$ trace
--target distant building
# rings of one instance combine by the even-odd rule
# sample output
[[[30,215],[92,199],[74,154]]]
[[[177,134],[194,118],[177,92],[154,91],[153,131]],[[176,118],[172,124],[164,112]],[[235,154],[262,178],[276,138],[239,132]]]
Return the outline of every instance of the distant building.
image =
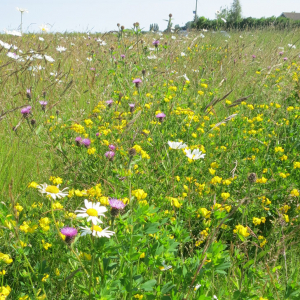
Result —
[[[292,20],[299,20],[300,22],[300,13],[293,12],[289,13],[287,12],[283,12],[280,16],[280,17],[284,17]]]

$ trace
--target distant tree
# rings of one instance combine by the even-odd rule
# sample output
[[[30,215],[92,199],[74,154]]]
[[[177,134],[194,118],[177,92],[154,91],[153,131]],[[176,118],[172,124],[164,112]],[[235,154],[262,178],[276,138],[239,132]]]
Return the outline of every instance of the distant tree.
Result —
[[[240,22],[242,18],[242,8],[239,0],[233,0],[233,4],[232,2],[228,17],[228,21],[233,22]]]
[[[155,32],[159,31],[159,27],[158,24],[154,23],[156,24],[150,24],[150,28],[149,31],[154,31]]]

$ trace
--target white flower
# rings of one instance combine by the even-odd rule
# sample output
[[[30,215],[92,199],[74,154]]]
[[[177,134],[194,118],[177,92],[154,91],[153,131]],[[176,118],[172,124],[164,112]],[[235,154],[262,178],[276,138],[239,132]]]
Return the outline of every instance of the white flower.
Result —
[[[159,36],[163,36],[163,35],[160,31],[158,34]]]
[[[55,77],[59,74],[57,72],[53,73],[54,72],[50,72],[51,77],[52,76],[56,76]]]
[[[93,58],[89,57],[86,59],[91,62],[93,60],[91,59]]]
[[[38,59],[43,59],[43,56],[39,54],[35,54],[31,57]]]
[[[154,51],[156,49],[152,47],[149,47],[150,52],[151,51]]]
[[[181,52],[181,56],[185,56],[187,55],[183,52]]]
[[[175,36],[171,36],[171,38],[175,40],[177,38]]]
[[[222,21],[226,23],[227,21],[223,18],[221,18]]]
[[[0,45],[6,49],[10,49],[12,46],[13,45],[4,42],[0,40]]]
[[[213,299],[219,300],[218,299],[216,295],[215,296],[214,294]]]
[[[220,13],[219,9],[218,11],[217,9],[216,14],[219,15]]]
[[[197,291],[201,286],[201,284],[197,284],[194,288],[194,291]]]
[[[44,38],[40,37],[39,38],[40,41],[44,41]]]
[[[62,52],[64,52],[68,49],[62,46],[58,46],[56,49],[57,51],[61,53]]]
[[[87,218],[87,221],[92,221],[93,224],[96,225],[99,223],[104,223],[97,217],[101,216],[105,216],[104,213],[105,212],[107,211],[107,208],[103,206],[102,205],[101,207],[99,202],[96,203],[90,202],[86,199],[84,201],[85,204],[85,208],[80,209],[82,210],[77,210],[74,212],[79,212],[81,213],[76,216],[78,217],[82,217]]]
[[[24,13],[24,12],[28,13],[28,10],[23,8],[16,7],[16,8],[19,12]]]
[[[44,58],[49,62],[54,62],[55,61],[51,56],[45,55],[44,54]]]
[[[289,47],[293,49],[296,49],[296,46],[292,44],[288,44],[288,48]]]
[[[15,30],[11,31],[5,30],[5,33],[9,35],[20,36],[21,38],[22,34],[22,33],[18,31]]]
[[[45,26],[47,25],[42,24],[39,28],[44,32],[48,32],[49,31],[49,27]]]
[[[8,52],[7,55],[8,57],[18,60],[19,59],[19,55],[15,54],[17,53]]]
[[[149,59],[156,59],[158,58],[154,55],[151,55],[146,57]]]
[[[190,81],[186,74],[185,74],[181,77],[184,77],[186,81]]]
[[[158,268],[162,271],[165,271],[170,269],[173,267],[171,265],[167,266],[165,263],[165,260],[164,262],[163,260],[162,265],[164,265]]]
[[[206,37],[201,33],[200,36],[202,38]]]
[[[203,32],[207,32],[209,30],[205,29],[202,29]]]
[[[191,149],[185,149],[184,151],[186,155],[189,159],[196,160],[202,158],[206,157],[205,156],[205,154],[202,154],[202,150],[201,152],[198,148],[191,151]]]
[[[66,188],[60,191],[59,189],[59,185],[56,186],[52,185],[48,185],[45,183],[38,186],[39,191],[43,194],[46,194],[46,196],[51,196],[54,200],[57,198],[59,199],[67,196],[68,194],[68,193],[64,191],[68,189],[69,188]]]
[[[99,226],[97,225],[93,225],[92,228],[86,227],[79,227],[82,229],[81,236],[84,236],[88,234],[92,234],[93,236],[102,237],[110,238],[111,236],[115,234],[115,232],[107,230],[110,227],[103,229]]]
[[[187,147],[187,145],[182,142],[176,142],[168,141],[168,144],[170,148],[175,149],[183,149]]]

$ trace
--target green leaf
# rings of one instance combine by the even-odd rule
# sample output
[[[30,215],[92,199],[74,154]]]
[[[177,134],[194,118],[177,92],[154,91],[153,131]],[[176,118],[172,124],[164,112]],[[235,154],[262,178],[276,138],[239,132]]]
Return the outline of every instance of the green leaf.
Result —
[[[155,278],[154,280],[153,278],[152,280],[150,280],[144,283],[140,286],[140,288],[146,290],[144,291],[148,292],[152,291],[154,286],[155,286],[156,282]]]
[[[177,285],[174,285],[171,281],[167,283],[162,287],[161,293],[164,294],[165,294],[175,287]]]
[[[149,223],[151,224],[146,224],[145,227],[145,233],[147,234],[151,234],[156,233],[159,229],[158,230],[159,223]]]
[[[252,259],[248,261],[243,267],[245,270],[247,268],[254,263],[254,259]]]

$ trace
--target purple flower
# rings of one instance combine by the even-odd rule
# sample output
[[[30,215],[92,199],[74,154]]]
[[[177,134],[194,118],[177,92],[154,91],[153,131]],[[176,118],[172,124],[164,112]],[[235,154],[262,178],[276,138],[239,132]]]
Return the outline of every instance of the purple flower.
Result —
[[[91,140],[87,138],[86,138],[81,141],[81,142],[84,146],[88,148],[90,145],[91,144]]]
[[[284,52],[282,51],[280,52],[279,53],[280,56],[283,55]]]
[[[113,151],[117,148],[115,146],[111,144],[111,145],[108,146],[111,151]]]
[[[256,55],[252,55],[252,58],[255,59],[256,57]]]
[[[286,61],[289,59],[286,57],[284,57],[283,60]]]
[[[91,67],[90,70],[95,71],[95,68]]]
[[[110,198],[109,201],[109,203],[111,207],[111,213],[112,217],[114,217],[118,215],[120,210],[123,210],[124,209],[126,205],[121,201],[115,198]]]
[[[143,81],[139,78],[136,79],[135,80],[134,78],[133,83],[135,83],[136,87],[138,88],[142,82]]]
[[[115,155],[115,152],[113,151],[107,151],[105,154],[106,157],[111,161],[112,161]]]
[[[30,114],[31,114],[31,111],[32,107],[31,106],[27,106],[27,107],[21,109],[21,112],[25,118]]]
[[[160,114],[159,112],[156,116],[157,119],[158,117],[158,119],[161,123],[166,116],[162,111]]]
[[[32,98],[32,95],[30,87],[29,89],[26,89],[26,95],[29,100]]]
[[[100,134],[98,131],[96,134],[97,138]]]
[[[45,111],[46,105],[49,103],[46,101],[39,101],[39,102],[41,105],[43,111]]]
[[[76,228],[70,227],[65,227],[61,229],[61,235],[62,233],[65,237],[65,241],[66,243],[70,244],[74,241],[75,237],[76,236],[78,232]]]
[[[113,102],[113,100],[111,99],[109,100],[107,100],[106,103],[108,106],[109,107],[111,107]]]
[[[115,198],[110,198],[109,201],[110,206],[115,209],[121,210],[125,208],[124,207],[127,205],[125,204],[121,201]]]
[[[125,57],[124,53],[123,55],[122,53],[121,58],[124,59]]]
[[[156,47],[158,47],[158,46],[160,42],[159,40],[156,40],[151,43]]]
[[[132,104],[129,104],[131,114],[133,112],[135,108],[135,104],[134,103],[130,103]]]
[[[79,146],[81,145],[81,140],[83,139],[79,136],[75,138],[76,145]]]

